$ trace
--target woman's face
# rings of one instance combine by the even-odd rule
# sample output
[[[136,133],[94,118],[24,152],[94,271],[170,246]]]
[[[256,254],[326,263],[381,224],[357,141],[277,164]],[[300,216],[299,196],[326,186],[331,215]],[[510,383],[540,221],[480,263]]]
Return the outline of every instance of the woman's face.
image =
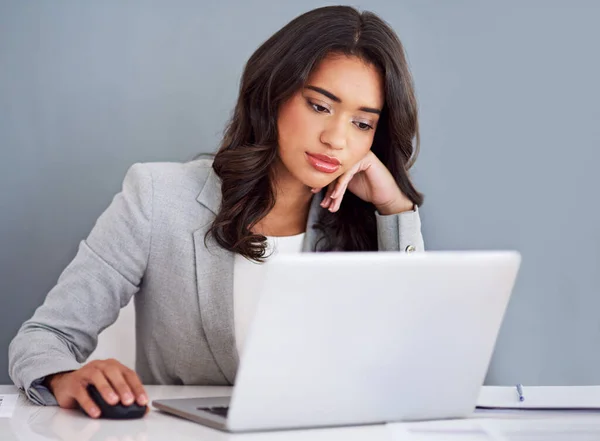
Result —
[[[330,55],[323,60],[311,74],[304,88],[295,93],[290,99],[281,105],[278,114],[278,150],[280,159],[290,175],[308,187],[325,187],[351,168],[367,154],[371,148],[380,113],[384,103],[383,81],[380,74],[375,67],[366,64],[359,58],[340,55]]]

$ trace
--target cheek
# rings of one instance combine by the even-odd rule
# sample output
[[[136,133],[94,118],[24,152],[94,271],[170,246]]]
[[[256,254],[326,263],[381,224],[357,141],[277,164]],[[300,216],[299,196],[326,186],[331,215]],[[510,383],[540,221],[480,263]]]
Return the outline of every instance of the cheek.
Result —
[[[351,140],[350,154],[352,157],[352,162],[355,163],[359,161],[367,155],[371,148],[373,141],[374,136],[368,136],[359,132],[355,138]]]
[[[304,148],[309,139],[317,129],[314,119],[310,113],[301,103],[293,103],[281,109],[278,120],[279,147],[283,150],[287,150],[297,148]]]

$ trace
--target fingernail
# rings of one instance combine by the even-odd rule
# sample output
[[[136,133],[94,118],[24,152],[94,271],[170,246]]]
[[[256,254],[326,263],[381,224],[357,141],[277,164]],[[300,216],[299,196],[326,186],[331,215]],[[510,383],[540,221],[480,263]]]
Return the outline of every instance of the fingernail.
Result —
[[[100,414],[100,410],[97,408],[93,407],[89,409],[90,413],[93,417],[98,417]]]
[[[148,399],[146,395],[144,394],[140,394],[138,398],[139,398],[139,403],[143,405],[146,405],[148,401]]]
[[[124,404],[128,405],[132,403],[134,400],[133,396],[129,393],[125,393],[123,397]]]
[[[116,402],[119,398],[114,392],[110,392],[112,393],[109,393],[109,399],[114,402],[115,400]]]

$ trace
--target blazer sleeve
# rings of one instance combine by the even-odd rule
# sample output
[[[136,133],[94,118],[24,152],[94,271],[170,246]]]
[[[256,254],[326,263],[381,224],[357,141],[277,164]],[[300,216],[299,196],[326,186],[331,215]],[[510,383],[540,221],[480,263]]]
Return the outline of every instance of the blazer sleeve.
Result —
[[[421,222],[419,213],[419,209],[416,205],[414,210],[392,215],[382,215],[376,212],[376,216],[378,239],[378,247],[379,251],[400,251],[409,253],[415,251],[424,251],[424,242],[421,230]]]
[[[128,304],[133,294],[137,292],[147,265],[151,238],[153,194],[153,184],[149,167],[142,164],[134,164],[127,172],[120,192],[115,196],[106,210],[101,214],[87,238],[80,242],[76,256],[61,274],[56,284],[47,295],[42,305],[38,307],[32,317],[23,324],[9,346],[9,374],[15,385],[25,392],[30,399],[39,404],[56,404],[55,400],[40,392],[40,379],[55,373],[78,369],[96,347],[98,334],[117,320],[120,309]]]

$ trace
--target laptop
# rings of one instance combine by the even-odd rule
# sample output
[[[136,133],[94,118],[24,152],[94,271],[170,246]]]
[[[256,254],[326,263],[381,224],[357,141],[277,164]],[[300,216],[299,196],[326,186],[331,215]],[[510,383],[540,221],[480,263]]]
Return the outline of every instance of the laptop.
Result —
[[[281,254],[272,258],[266,268],[256,313],[248,334],[231,397],[154,400],[152,404],[158,409],[226,432],[239,432],[375,424],[379,423],[467,417],[474,411],[521,261],[520,253],[513,251],[428,251],[423,253],[371,252],[346,252]]]

